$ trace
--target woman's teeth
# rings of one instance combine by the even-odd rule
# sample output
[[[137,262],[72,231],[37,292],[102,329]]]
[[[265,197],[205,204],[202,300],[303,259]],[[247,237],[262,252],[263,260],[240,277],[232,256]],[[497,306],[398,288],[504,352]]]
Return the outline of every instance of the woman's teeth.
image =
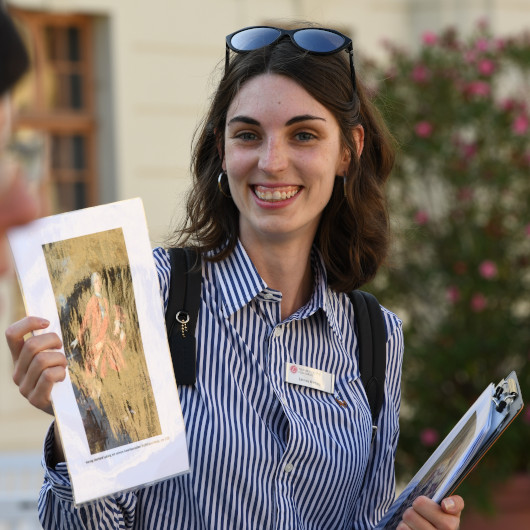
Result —
[[[271,201],[279,201],[289,199],[296,195],[299,192],[300,188],[294,188],[278,190],[273,190],[261,187],[255,187],[254,191],[257,197],[262,200]]]

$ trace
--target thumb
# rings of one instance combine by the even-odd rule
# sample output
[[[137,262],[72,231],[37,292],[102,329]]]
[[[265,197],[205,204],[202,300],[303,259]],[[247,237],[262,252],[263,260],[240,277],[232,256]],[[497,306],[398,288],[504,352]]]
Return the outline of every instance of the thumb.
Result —
[[[449,514],[458,514],[462,511],[464,507],[464,503],[463,499],[459,496],[452,496],[442,500],[441,505],[443,511]]]

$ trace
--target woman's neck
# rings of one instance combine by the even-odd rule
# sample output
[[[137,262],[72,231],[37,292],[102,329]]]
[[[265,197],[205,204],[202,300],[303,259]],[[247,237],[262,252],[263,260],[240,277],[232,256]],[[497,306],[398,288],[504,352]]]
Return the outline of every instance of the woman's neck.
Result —
[[[310,299],[313,288],[313,275],[311,267],[311,245],[300,242],[286,242],[282,243],[254,242],[245,244],[242,240],[243,246],[260,275],[269,287],[282,293],[281,317],[283,321],[306,304]]]

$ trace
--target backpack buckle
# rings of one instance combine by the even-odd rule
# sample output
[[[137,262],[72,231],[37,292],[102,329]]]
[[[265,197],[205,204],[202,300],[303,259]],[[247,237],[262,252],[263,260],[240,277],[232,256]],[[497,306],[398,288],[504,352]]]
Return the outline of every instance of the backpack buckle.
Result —
[[[180,323],[181,329],[182,338],[185,338],[188,330],[188,326],[187,325],[190,320],[190,317],[188,313],[184,311],[178,311],[176,317],[176,321]]]

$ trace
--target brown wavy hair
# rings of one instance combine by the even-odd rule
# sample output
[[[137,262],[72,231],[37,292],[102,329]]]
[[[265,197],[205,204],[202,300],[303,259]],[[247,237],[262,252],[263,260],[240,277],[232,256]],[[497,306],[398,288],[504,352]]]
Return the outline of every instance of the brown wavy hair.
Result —
[[[384,186],[394,163],[394,143],[378,112],[370,101],[362,83],[358,78],[355,94],[352,88],[349,60],[345,51],[322,57],[301,51],[285,38],[272,45],[244,54],[233,54],[228,68],[220,82],[203,123],[199,127],[194,138],[191,168],[193,184],[188,195],[186,220],[168,243],[174,245],[192,245],[202,253],[213,251],[206,259],[217,261],[226,257],[235,247],[239,234],[239,213],[233,201],[219,191],[217,179],[222,170],[219,149],[224,152],[224,133],[228,108],[243,84],[254,77],[266,73],[283,75],[295,81],[333,114],[339,125],[343,145],[351,152],[351,161],[344,179],[340,175],[336,180],[330,201],[324,209],[314,242],[322,254],[327,272],[329,285],[338,292],[346,292],[359,287],[373,278],[387,255],[389,244],[389,221]],[[356,125],[362,125],[365,131],[364,150],[359,159],[352,132]]]

